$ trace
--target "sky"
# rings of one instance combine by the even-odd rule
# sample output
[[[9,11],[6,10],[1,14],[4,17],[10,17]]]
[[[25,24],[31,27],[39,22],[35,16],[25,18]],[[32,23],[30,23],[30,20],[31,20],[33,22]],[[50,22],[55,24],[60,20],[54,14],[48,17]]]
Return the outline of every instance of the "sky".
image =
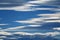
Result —
[[[21,32],[25,33],[23,32],[30,33],[44,33],[53,32],[51,33],[55,32],[59,32],[60,34],[60,3],[59,5],[60,1],[58,0],[0,0],[0,31],[8,31],[13,32],[11,31],[16,32]],[[58,35],[59,35],[59,34],[58,33]]]

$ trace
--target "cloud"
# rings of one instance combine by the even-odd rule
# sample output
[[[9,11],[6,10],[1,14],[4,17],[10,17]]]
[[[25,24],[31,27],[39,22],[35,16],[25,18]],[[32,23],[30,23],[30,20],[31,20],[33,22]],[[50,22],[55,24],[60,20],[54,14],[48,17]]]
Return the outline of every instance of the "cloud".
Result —
[[[24,4],[29,1],[31,0],[3,0],[5,1],[1,0],[0,1],[0,7],[11,7],[20,6]],[[5,4],[4,5],[4,3],[5,3]]]
[[[42,19],[46,20],[43,22],[60,22],[60,12],[56,12],[58,13],[50,14],[41,14],[37,16],[42,16]]]
[[[35,29],[32,27],[40,27],[42,25],[35,25],[31,24],[33,25],[26,25],[22,26],[12,27],[4,29],[1,28],[0,31],[7,31],[11,32],[14,31],[12,32],[18,31],[26,31],[25,28],[26,30],[26,27],[28,32],[30,29],[31,28]]]
[[[13,4],[11,3],[0,3],[1,4]]]
[[[12,40],[17,39],[16,37],[12,37],[8,38],[7,36],[7,38]],[[21,36],[20,38],[22,38]]]
[[[60,27],[56,27],[58,28],[53,28],[53,30],[60,30]]]
[[[26,35],[35,35],[33,33],[21,32],[15,32],[14,34]]]
[[[16,34],[25,35],[33,35],[31,36],[38,35],[42,35],[49,36],[53,36],[60,35],[60,32],[52,32],[40,33],[33,33],[21,32],[16,32],[12,34]]]
[[[46,3],[50,1],[55,1],[53,0],[37,0],[33,1],[29,1],[28,3],[34,3],[32,4],[36,3],[38,4],[42,3]]]
[[[33,7],[37,6],[37,7],[41,5],[36,5],[37,4],[43,4],[49,1],[52,1],[50,0],[35,0],[33,1],[29,1],[21,6],[11,7],[4,8],[0,8],[0,10],[8,10],[21,11],[30,11],[43,10],[53,10],[54,9],[55,11],[55,8],[48,8],[50,7],[46,8],[35,8]],[[6,4],[11,4],[9,3],[5,3]],[[3,3],[1,3],[1,4],[5,4]]]
[[[27,4],[23,6],[19,6],[10,8],[0,8],[0,10],[9,10],[20,11],[31,11],[42,10],[52,10],[54,8],[33,8],[30,6],[39,6],[37,5]]]
[[[23,32],[15,32],[14,34],[26,35],[32,35],[34,34]]]
[[[38,18],[31,18],[26,20],[17,20],[13,22],[17,22],[17,23],[20,23],[23,24],[29,27],[34,27],[33,30],[35,27],[39,27],[40,29],[44,29],[44,30],[52,30],[53,26],[56,27],[56,25],[55,24],[57,24],[58,23],[57,27],[59,24],[60,23],[60,12],[54,13],[53,14],[37,14],[37,16],[39,16]],[[27,24],[27,25],[26,25]],[[55,26],[54,25],[55,25]],[[46,27],[47,26],[47,27]],[[48,26],[49,26],[49,27]]]
[[[48,32],[46,33],[45,34],[52,36],[60,35],[60,32]]]
[[[59,22],[60,24],[60,20],[49,20],[47,21],[44,22]]]
[[[27,26],[34,27],[38,27],[42,25],[29,25]]]
[[[36,24],[34,25],[38,24],[36,25],[43,23],[41,22],[45,20],[38,18],[31,18],[31,19],[19,21],[18,20],[14,22],[16,22],[26,24]]]
[[[13,31],[18,29],[22,29],[26,27],[24,26],[20,26],[16,27],[13,27],[5,29],[0,30],[2,31]]]
[[[7,24],[0,24],[0,26],[9,25]]]
[[[41,14],[39,15],[38,13],[38,16],[49,17],[58,17],[59,19],[60,13],[60,12],[56,12],[58,13],[50,14]]]
[[[0,35],[13,35],[11,33],[3,31],[0,31]]]
[[[59,24],[60,20],[60,12],[52,14],[40,14],[36,15],[41,17],[36,18],[33,18],[25,20],[18,20],[14,22],[16,22],[26,24],[32,24],[30,25],[35,24],[36,25],[37,24],[41,25],[41,24],[53,22],[58,22]]]
[[[48,1],[48,5],[51,5],[60,6],[60,0],[53,0],[49,2]]]
[[[54,31],[56,32],[50,32],[40,33],[42,32],[36,33],[38,32],[33,33],[23,32],[15,32],[11,33],[11,32],[0,31],[0,35],[12,35],[16,34],[23,35],[31,35],[29,36],[40,35],[38,36],[42,35],[46,36],[50,36],[54,37],[55,36],[60,35],[60,32]]]
[[[0,38],[8,38],[5,36],[0,36]]]

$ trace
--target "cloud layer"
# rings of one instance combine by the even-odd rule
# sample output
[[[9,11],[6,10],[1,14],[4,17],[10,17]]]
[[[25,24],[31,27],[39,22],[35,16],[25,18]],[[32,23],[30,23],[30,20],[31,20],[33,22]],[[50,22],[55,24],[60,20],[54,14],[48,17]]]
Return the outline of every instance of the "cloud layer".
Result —
[[[0,8],[0,10],[8,10],[21,11],[30,11],[43,10],[57,10],[53,8],[51,8],[47,7],[49,8],[39,8],[38,6],[42,6],[44,3],[44,5],[49,4],[46,2],[55,1],[53,0],[35,0],[33,1],[29,1],[22,5],[22,6],[10,7],[4,8]],[[1,4],[5,4],[3,5],[8,4],[12,4],[10,3],[0,3]],[[37,6],[38,8],[34,8]],[[15,4],[14,2],[13,5]],[[53,3],[52,2],[52,4],[53,4]],[[53,7],[53,6],[52,5],[52,7]]]

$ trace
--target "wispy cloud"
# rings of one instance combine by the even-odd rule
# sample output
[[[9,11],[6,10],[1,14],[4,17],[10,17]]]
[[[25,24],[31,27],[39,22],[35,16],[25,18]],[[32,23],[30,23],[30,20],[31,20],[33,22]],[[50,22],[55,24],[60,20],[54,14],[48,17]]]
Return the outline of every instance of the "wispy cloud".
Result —
[[[17,4],[15,3],[0,3],[0,4],[4,5],[2,4]]]
[[[60,32],[48,32],[44,34],[52,36],[60,35]]]
[[[5,29],[0,30],[2,31],[12,31],[25,28],[25,26],[20,26],[16,27],[13,27]]]
[[[40,4],[41,3],[45,3],[49,1],[53,1],[51,0],[37,0],[33,1],[29,1],[28,3],[36,3]]]
[[[13,35],[11,33],[3,31],[0,31],[0,35]]]
[[[28,25],[26,26],[35,27],[40,27],[42,25],[35,25],[31,24],[33,25]]]
[[[33,8],[30,6],[37,6],[39,5],[27,4],[23,6],[14,7],[10,8],[0,8],[0,10],[9,10],[20,11],[31,11],[42,10],[52,10],[54,8]]]
[[[25,35],[33,35],[31,36],[36,35],[42,35],[49,36],[53,36],[60,35],[60,32],[52,32],[40,33],[33,33],[21,32],[16,32],[12,34],[16,34]]]
[[[55,27],[57,28],[53,28],[53,30],[60,30],[60,27]]]
[[[58,13],[50,14],[40,14],[41,17],[42,15],[42,17],[45,21],[43,22],[60,22],[60,12],[56,12]],[[38,16],[39,16],[40,15],[38,15]]]
[[[13,32],[13,33],[1,31],[0,34],[1,35],[12,35],[19,34],[17,35],[22,35],[26,36],[24,35],[35,36],[37,35],[42,36],[46,36],[44,37],[49,36],[50,36],[54,37],[58,35],[60,35],[60,32],[54,31],[56,32],[50,32],[40,33],[42,32],[36,33],[38,32],[33,33],[23,32]],[[0,37],[1,38],[7,38],[9,37],[3,36]],[[15,39],[15,37],[11,37],[13,38],[8,38],[11,39]],[[19,38],[18,36],[17,38]],[[20,38],[22,38],[21,36]]]
[[[47,20],[43,22],[60,22],[60,11],[59,13],[51,14],[44,14],[40,15],[42,14],[39,15],[43,17],[47,17],[48,18],[43,18]]]
[[[0,8],[0,10],[8,10],[21,11],[30,11],[43,10],[53,10],[55,8],[33,8],[36,6],[41,6],[39,5],[35,5],[38,4],[43,4],[49,1],[52,1],[50,0],[36,0],[34,1],[29,1],[21,6],[13,7],[7,8],[9,7],[5,8]],[[5,3],[6,4],[11,4],[9,3]],[[1,3],[1,4],[5,4],[3,3]]]
[[[35,24],[36,25],[37,24],[41,24],[53,22],[60,22],[60,13],[56,13],[52,14],[39,14],[36,16],[41,16],[41,17],[28,19],[29,20],[21,20],[23,21],[19,20],[15,21],[16,22],[26,24],[32,24],[30,25]]]
[[[0,34],[3,35],[12,35],[16,34],[21,35],[31,35],[29,36],[40,35],[38,36],[42,35],[46,36],[50,36],[54,37],[55,36],[60,35],[60,32],[54,31],[56,32],[49,32],[41,33],[43,32],[36,33],[38,32],[33,33],[23,32],[14,32],[12,33],[8,32],[0,31]]]
[[[38,22],[43,21],[43,19],[37,18],[33,18],[31,19],[19,21],[15,21],[15,22],[22,23],[28,23],[33,24],[31,23],[38,24]],[[39,24],[40,24],[40,23],[39,22]]]
[[[40,14],[36,15],[40,17],[36,18],[33,18],[25,20],[17,20],[13,22],[15,22],[24,24],[28,24],[24,26],[28,27],[26,26],[31,27],[35,27],[33,28],[38,27],[39,27],[43,29],[44,29],[44,24],[49,25],[45,23],[60,23],[60,13],[58,12],[59,13],[47,14]],[[49,30],[50,30],[54,27],[52,25],[52,28],[51,26]],[[49,26],[48,25],[48,27],[49,27]]]
[[[39,15],[38,13],[38,17],[39,16],[48,17],[46,16],[51,17],[59,17],[60,16],[60,12],[56,12],[58,13],[50,14],[41,14]]]
[[[6,36],[0,36],[0,38],[7,38]],[[2,40],[3,40],[4,39],[2,39]]]
[[[7,24],[0,24],[0,26],[9,25]]]

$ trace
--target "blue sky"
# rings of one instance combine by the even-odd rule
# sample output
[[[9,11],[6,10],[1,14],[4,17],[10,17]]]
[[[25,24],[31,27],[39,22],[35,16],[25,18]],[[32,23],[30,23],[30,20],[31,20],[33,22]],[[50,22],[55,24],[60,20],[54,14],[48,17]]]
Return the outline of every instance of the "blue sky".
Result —
[[[22,0],[11,0],[11,1],[7,1],[8,0],[2,1],[0,3],[1,6],[0,6],[0,30],[3,30],[3,31],[15,31],[16,32],[18,31],[18,32],[30,32],[30,33],[33,32],[33,33],[39,32],[39,33],[41,32],[41,33],[44,33],[45,32],[46,33],[46,32],[55,32],[55,31],[60,32],[60,16],[59,15],[60,15],[60,5],[58,4],[59,3],[58,0],[57,1],[55,0],[55,1],[39,1],[39,0],[26,0],[24,1],[24,0],[23,1]],[[22,4],[21,1],[22,1]],[[11,1],[13,1],[11,2]],[[48,2],[50,2],[48,3]],[[11,4],[13,4],[11,5]],[[17,2],[16,2],[17,1]],[[32,3],[33,2],[33,3]],[[52,2],[52,3],[51,3]],[[56,2],[56,3],[55,2]],[[5,3],[5,4],[4,4]],[[2,4],[3,4],[3,5]],[[13,5],[13,6],[12,5]],[[9,6],[9,7],[8,7]],[[4,7],[4,8],[3,8]]]
[[[38,14],[49,13],[54,13],[54,11],[48,11],[50,10],[46,11],[48,10],[39,11],[27,12],[19,12],[11,10],[0,10],[1,15],[0,16],[1,20],[0,18],[0,23],[4,23],[3,24],[5,23],[10,25],[10,27],[15,26],[13,27],[18,26],[20,25],[20,23],[14,22],[12,21],[21,20],[26,20],[32,18],[36,18],[40,17],[36,15]],[[5,28],[9,25],[6,25],[6,27],[3,26],[2,28]],[[22,23],[21,26],[22,25],[23,25]]]

